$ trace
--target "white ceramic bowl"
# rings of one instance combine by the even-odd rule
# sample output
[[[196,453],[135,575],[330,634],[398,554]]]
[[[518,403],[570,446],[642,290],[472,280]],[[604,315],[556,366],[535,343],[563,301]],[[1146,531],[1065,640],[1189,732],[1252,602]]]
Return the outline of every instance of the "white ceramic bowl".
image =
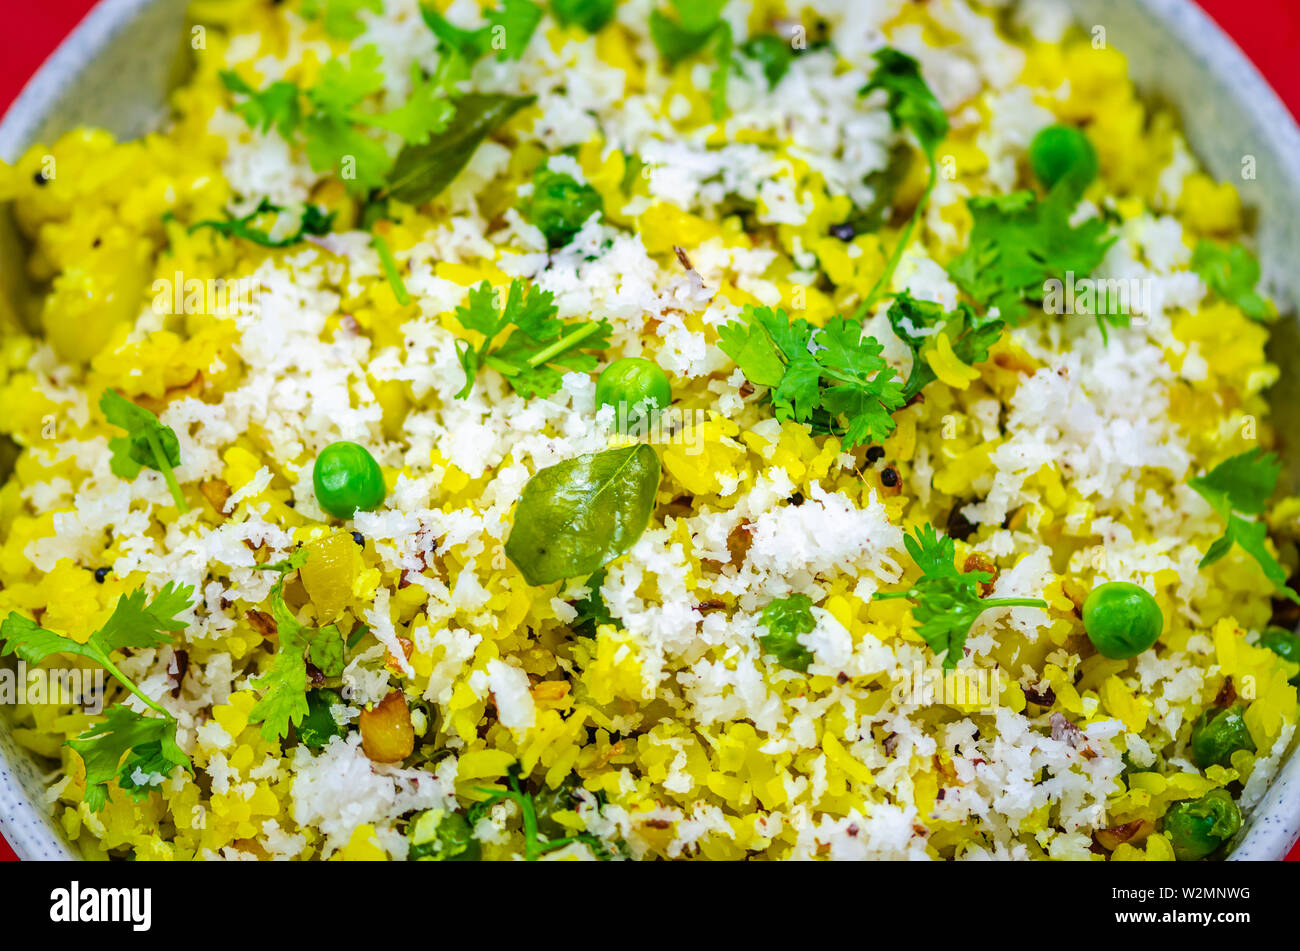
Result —
[[[1106,41],[1127,54],[1133,75],[1147,96],[1172,103],[1182,117],[1192,147],[1216,177],[1232,180],[1255,215],[1265,281],[1284,312],[1294,315],[1300,302],[1300,273],[1291,260],[1292,249],[1300,246],[1300,132],[1293,118],[1238,48],[1189,0],[1068,0],[1081,25],[1104,27]],[[149,130],[164,114],[165,92],[184,64],[185,0],[103,0],[34,76],[0,124],[0,157],[12,162],[33,142],[48,141],[69,128],[84,124],[104,127],[124,138]],[[37,767],[15,744],[0,718],[0,830],[22,859],[74,858],[45,808],[45,782]],[[1290,756],[1232,850],[1233,859],[1281,860],[1300,835],[1300,757]],[[1281,433],[1300,433],[1300,375],[1286,372],[1274,392],[1274,408]],[[1300,366],[1300,336],[1294,317],[1278,323],[1271,348],[1272,357],[1287,370]],[[1300,487],[1300,449],[1283,446],[1291,492]],[[1243,181],[1241,171],[1245,158],[1253,156],[1256,178]],[[4,229],[13,225],[0,220],[0,248],[4,248]]]

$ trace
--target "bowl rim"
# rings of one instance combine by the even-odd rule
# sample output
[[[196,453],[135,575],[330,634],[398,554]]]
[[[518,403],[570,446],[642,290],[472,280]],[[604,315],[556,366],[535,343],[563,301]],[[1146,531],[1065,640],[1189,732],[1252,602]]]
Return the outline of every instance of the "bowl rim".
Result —
[[[137,12],[154,6],[159,0],[99,0],[43,62],[27,81],[0,120],[0,158],[12,162],[33,143],[40,126],[47,118],[70,81],[75,81],[86,66],[88,55],[105,47]]]
[[[1300,186],[1300,127],[1289,109],[1234,40],[1194,0],[1128,0],[1143,5],[1167,31],[1210,71],[1232,85],[1234,99],[1246,103],[1259,121],[1262,133],[1276,142],[1284,167],[1284,177]],[[91,56],[111,43],[117,34],[140,12],[156,5],[161,0],[99,0],[30,78],[0,120],[0,157],[12,162],[31,144],[67,86],[77,83]],[[1234,860],[1282,860],[1300,837],[1300,755],[1295,754],[1294,743],[1228,857]],[[0,832],[21,860],[76,858],[56,831],[50,812],[27,797],[4,753],[0,750]]]

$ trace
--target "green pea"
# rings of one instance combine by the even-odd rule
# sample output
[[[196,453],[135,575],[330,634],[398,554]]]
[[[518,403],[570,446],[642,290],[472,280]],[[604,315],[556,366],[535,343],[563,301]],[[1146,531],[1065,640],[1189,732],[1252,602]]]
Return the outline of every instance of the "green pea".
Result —
[[[313,470],[313,483],[318,503],[323,510],[339,519],[352,519],[358,511],[370,511],[380,507],[387,493],[381,468],[371,454],[363,447],[353,442],[339,441],[328,445],[317,457]]]
[[[1172,807],[1162,820],[1162,830],[1169,840],[1177,859],[1181,861],[1195,861],[1208,857],[1235,835],[1241,826],[1241,814],[1237,805],[1226,791],[1216,788],[1198,800],[1179,802]]]
[[[595,392],[597,406],[612,406],[620,419],[634,420],[639,417],[638,408],[654,411],[668,407],[672,400],[671,384],[665,372],[650,360],[638,357],[618,359],[607,366],[598,379]]]
[[[541,167],[535,173],[533,179],[533,193],[521,206],[521,210],[527,219],[544,233],[550,249],[557,249],[569,243],[592,215],[603,211],[603,199],[594,188],[580,183],[571,176]]]
[[[1068,176],[1080,192],[1098,176],[1099,166],[1096,151],[1083,132],[1071,126],[1053,125],[1039,131],[1029,148],[1029,158],[1035,174],[1045,187],[1049,189]]]
[[[1300,636],[1279,627],[1269,627],[1261,635],[1259,639],[1259,645],[1272,651],[1284,659],[1293,663],[1300,664]],[[1288,681],[1294,685],[1300,686],[1300,672]]]
[[[474,836],[467,820],[462,813],[446,813],[440,810],[431,810],[417,816],[411,823],[408,829],[409,844],[408,861],[479,861],[481,857],[481,845]]]
[[[1204,712],[1193,727],[1189,747],[1192,760],[1202,770],[1212,765],[1231,766],[1231,754],[1240,750],[1254,750],[1255,746],[1242,716],[1243,707],[1225,707]]]
[[[1153,596],[1139,586],[1126,582],[1107,582],[1095,587],[1085,600],[1083,608],[1083,620],[1086,633],[1100,654],[1111,659],[1127,659],[1143,652],[1155,644],[1163,629],[1163,615]]]

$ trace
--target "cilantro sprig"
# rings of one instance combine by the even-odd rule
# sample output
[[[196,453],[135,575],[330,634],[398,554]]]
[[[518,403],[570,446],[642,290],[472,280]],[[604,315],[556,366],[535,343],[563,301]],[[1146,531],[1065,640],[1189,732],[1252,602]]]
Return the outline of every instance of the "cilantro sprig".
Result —
[[[121,704],[109,708],[105,719],[67,743],[82,756],[86,768],[85,801],[93,811],[100,811],[108,802],[109,783],[116,779],[120,788],[136,798],[143,798],[149,787],[136,781],[136,775],[167,775],[175,765],[192,772],[192,764],[176,742],[177,720],[129,679],[111,658],[115,650],[159,648],[170,642],[169,634],[186,626],[179,616],[192,605],[193,587],[167,584],[150,601],[142,588],[120,597],[106,624],[92,634],[84,643],[46,629],[25,616],[12,611],[0,625],[1,656],[15,655],[28,664],[38,664],[57,653],[81,656],[95,662],[158,716],[143,715]]]
[[[523,791],[520,785],[517,767],[511,767],[507,776],[508,789],[496,790],[485,787],[477,787],[478,792],[485,794],[487,798],[471,806],[466,815],[467,822],[471,828],[496,804],[508,800],[514,802],[520,811],[525,839],[525,861],[536,861],[544,855],[562,848],[574,842],[580,842],[588,846],[599,860],[609,860],[610,854],[602,841],[590,833],[581,833],[547,841],[542,839],[539,832],[536,806],[532,794]]]
[[[748,306],[742,312],[743,322],[733,321],[719,327],[720,348],[737,363],[751,383],[771,388],[771,398],[778,418],[809,424],[815,432],[839,434],[846,449],[887,438],[896,426],[891,415],[906,403],[894,370],[881,356],[883,348],[875,338],[864,335],[861,320],[835,316],[819,329],[802,319],[791,320],[783,310]]]
[[[155,414],[123,397],[114,390],[106,389],[102,395],[99,405],[108,423],[126,431],[126,436],[113,438],[109,442],[111,471],[120,478],[130,481],[136,478],[142,468],[149,468],[162,473],[179,513],[188,512],[188,506],[172,468],[180,465],[179,440],[174,430],[162,423]]]
[[[1006,323],[998,317],[980,316],[968,303],[960,303],[955,311],[946,311],[939,303],[917,300],[904,290],[892,302],[886,316],[896,334],[913,353],[912,367],[903,388],[903,400],[908,403],[937,378],[922,350],[935,336],[923,331],[936,330],[947,337],[955,356],[969,366],[987,360],[989,350],[1000,338]]]
[[[276,221],[265,221],[282,213],[286,210],[263,197],[255,209],[247,214],[239,217],[228,216],[226,220],[202,220],[189,227],[189,234],[207,228],[230,238],[239,238],[269,248],[284,248],[296,244],[308,235],[319,236],[329,233],[333,220],[333,212],[327,213],[317,206],[308,204],[304,206],[295,229],[283,237],[271,237]],[[269,227],[258,227],[265,222]]]
[[[306,89],[281,79],[258,92],[234,72],[222,73],[223,82],[232,93],[243,98],[233,106],[251,127],[266,131],[274,126],[287,141],[300,143],[315,171],[334,173],[353,190],[362,194],[383,185],[396,160],[385,144],[370,132],[377,128],[397,134],[409,147],[428,143],[432,134],[444,130],[456,111],[449,98],[452,77],[444,72],[427,77],[415,64],[412,68],[411,93],[399,107],[380,112],[366,106],[385,87],[380,54],[372,44],[354,50],[347,59],[330,59],[322,66],[316,84]]]
[[[297,84],[287,81],[275,81],[260,91],[253,87],[234,71],[225,69],[219,75],[224,86],[233,94],[241,98],[233,104],[234,111],[241,116],[250,128],[264,133],[275,127],[285,139],[289,138],[297,128],[301,118],[299,98],[301,92]]]
[[[1074,226],[1069,222],[1079,200],[1078,181],[1067,175],[1041,200],[1028,189],[1001,196],[973,197],[967,202],[974,221],[968,248],[950,262],[947,270],[954,281],[985,311],[997,306],[1000,315],[1010,326],[1017,326],[1028,314],[1028,302],[1042,301],[1048,280],[1062,280],[1070,273],[1083,278],[1095,271],[1116,239],[1108,234],[1108,224],[1096,217]],[[1097,313],[1097,320],[1104,334],[1107,324],[1118,327],[1129,325],[1127,313]]]
[[[886,93],[888,110],[894,130],[907,129],[913,133],[926,157],[929,173],[927,185],[915,210],[902,231],[882,273],[869,293],[863,306],[867,309],[887,292],[891,280],[938,179],[937,150],[949,131],[949,122],[945,111],[922,77],[919,64],[914,58],[891,47],[885,47],[875,53],[876,66],[858,95],[866,96],[878,90]]]
[[[1222,559],[1236,543],[1254,559],[1281,595],[1300,604],[1300,595],[1287,585],[1287,572],[1268,549],[1266,543],[1268,531],[1266,522],[1261,518],[1275,489],[1282,466],[1275,453],[1266,453],[1259,447],[1229,458],[1205,474],[1189,480],[1189,486],[1205,499],[1226,522],[1224,534],[1212,544],[1198,565],[1204,568]]]
[[[1277,310],[1257,290],[1261,275],[1260,263],[1242,244],[1233,244],[1226,247],[1209,240],[1202,240],[1195,249],[1190,266],[1203,280],[1211,292],[1221,299],[1236,306],[1250,319],[1260,322],[1269,322],[1277,318]]]
[[[283,588],[288,575],[305,564],[308,552],[300,548],[284,560],[260,567],[280,573],[268,596],[270,612],[275,622],[279,646],[267,671],[253,682],[253,686],[265,691],[250,712],[249,723],[262,723],[261,734],[270,743],[288,736],[290,727],[299,727],[310,711],[308,692],[308,661],[326,677],[339,677],[344,670],[345,644],[342,634],[334,624],[311,629],[298,620],[284,599]]]
[[[532,287],[526,290],[523,282],[516,280],[511,283],[503,309],[498,310],[496,294],[487,280],[469,292],[468,303],[457,308],[454,314],[464,328],[481,334],[484,341],[477,347],[460,338],[455,345],[467,379],[457,398],[468,398],[481,367],[487,366],[500,372],[513,391],[526,399],[553,394],[561,387],[562,371],[589,372],[597,366],[597,358],[587,351],[608,348],[611,329],[608,321],[564,322],[557,319],[552,293]],[[509,328],[514,328],[499,345],[496,339]]]
[[[876,598],[883,600],[905,598],[913,602],[912,610],[918,633],[936,654],[945,653],[943,667],[950,670],[956,667],[972,625],[979,615],[990,608],[1019,606],[1046,608],[1046,602],[1040,599],[984,599],[979,596],[978,584],[990,581],[992,576],[985,572],[959,572],[955,566],[955,544],[951,536],[939,536],[933,525],[926,523],[904,538],[905,546],[922,574],[908,590],[876,594]]]

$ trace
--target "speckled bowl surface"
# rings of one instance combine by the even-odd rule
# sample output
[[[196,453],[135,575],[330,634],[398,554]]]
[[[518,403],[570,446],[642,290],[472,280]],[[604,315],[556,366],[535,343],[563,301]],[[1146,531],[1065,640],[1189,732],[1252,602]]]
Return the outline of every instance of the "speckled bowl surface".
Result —
[[[1128,55],[1132,73],[1146,95],[1172,104],[1182,116],[1193,149],[1218,178],[1232,180],[1256,218],[1260,255],[1268,288],[1284,311],[1296,315],[1300,301],[1300,274],[1290,257],[1300,242],[1300,131],[1291,115],[1237,47],[1189,0],[1068,0],[1084,27],[1104,27],[1106,40]],[[102,126],[123,137],[139,135],[159,122],[168,84],[182,64],[185,0],[103,0],[43,66],[0,122],[0,157],[12,162],[33,142],[47,140],[81,123]],[[46,809],[46,776],[16,745],[0,710],[0,831],[23,860],[75,858]],[[1232,859],[1281,860],[1300,836],[1300,757],[1290,756],[1234,846]],[[1294,316],[1278,324],[1270,354],[1285,370],[1273,396],[1276,421],[1282,434],[1300,432],[1300,374],[1288,372],[1300,364],[1300,336]],[[1300,439],[1283,446],[1291,492],[1300,488]],[[1245,159],[1253,158],[1254,179],[1242,179]]]

